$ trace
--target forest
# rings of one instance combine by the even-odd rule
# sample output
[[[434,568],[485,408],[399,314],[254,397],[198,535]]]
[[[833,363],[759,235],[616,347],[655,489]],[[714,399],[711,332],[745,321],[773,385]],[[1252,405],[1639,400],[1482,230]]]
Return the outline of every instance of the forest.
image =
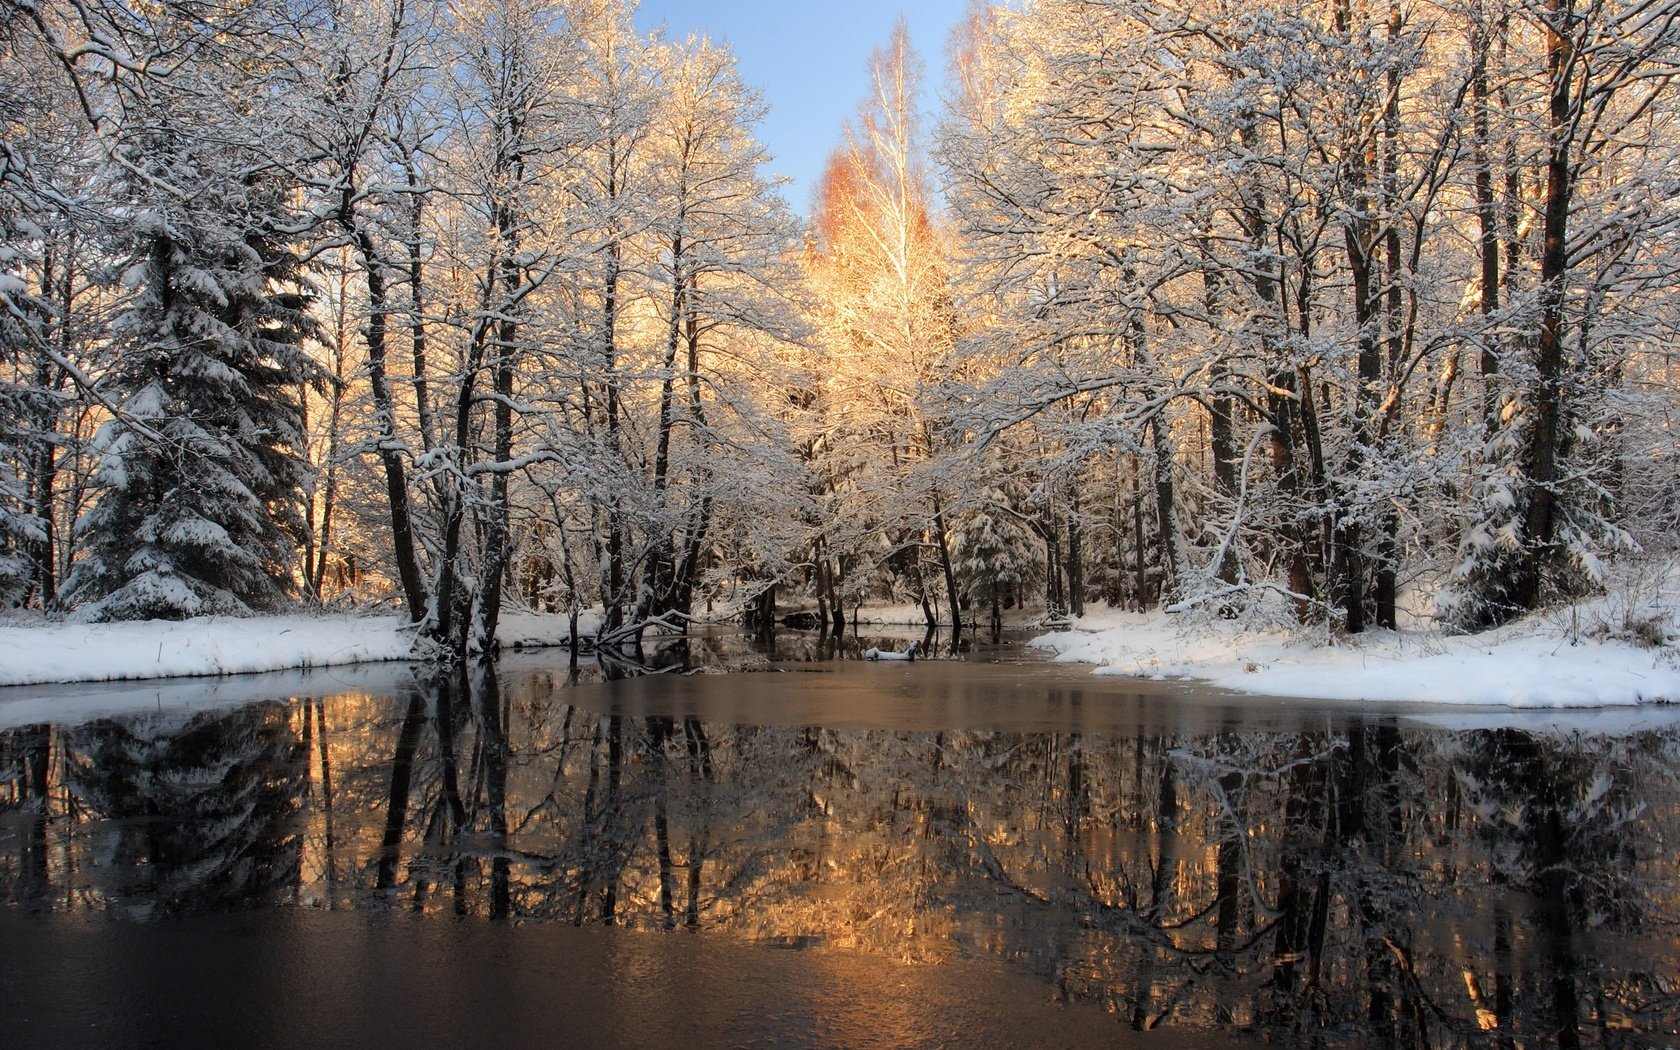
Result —
[[[934,84],[903,24],[878,50],[806,216],[789,204],[756,131],[768,105],[717,42],[639,32],[630,0],[0,0],[0,607],[97,621],[256,613],[307,606],[400,608],[438,655],[494,650],[503,610],[600,611],[602,644],[721,616],[767,619],[794,608],[840,628],[862,603],[912,604],[952,642],[1022,606],[1078,615],[1093,604],[1289,625],[1336,637],[1421,622],[1475,632],[1608,588],[1675,554],[1679,510],[1680,10],[1671,0],[1067,0],[973,1]]]

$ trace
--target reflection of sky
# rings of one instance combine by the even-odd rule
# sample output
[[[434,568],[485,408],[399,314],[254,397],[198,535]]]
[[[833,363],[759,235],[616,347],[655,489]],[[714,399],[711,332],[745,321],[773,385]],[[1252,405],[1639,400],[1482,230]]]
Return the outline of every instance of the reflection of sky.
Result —
[[[773,155],[772,172],[794,179],[783,192],[797,214],[809,212],[810,196],[827,156],[840,140],[842,122],[853,114],[868,89],[867,64],[871,51],[886,44],[898,15],[907,16],[912,43],[924,59],[926,87],[924,105],[929,133],[944,72],[949,34],[966,7],[962,0],[643,0],[636,21],[646,30],[665,23],[672,38],[703,31],[732,45],[744,81],[762,92],[771,109],[758,134]]]

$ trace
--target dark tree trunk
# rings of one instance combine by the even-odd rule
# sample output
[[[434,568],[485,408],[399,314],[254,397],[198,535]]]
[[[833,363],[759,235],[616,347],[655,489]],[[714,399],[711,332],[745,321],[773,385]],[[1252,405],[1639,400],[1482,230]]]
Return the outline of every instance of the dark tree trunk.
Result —
[[[1085,588],[1083,546],[1079,517],[1079,501],[1075,494],[1071,499],[1067,520],[1068,549],[1067,560],[1069,611],[1076,616],[1083,616],[1085,612],[1084,601]]]
[[[345,385],[343,348],[345,340],[340,339],[334,357],[334,380],[331,390],[328,413],[328,427],[320,522],[314,549],[314,562],[311,567],[307,586],[312,596],[318,601],[323,599],[326,574],[331,553],[334,517],[336,512],[338,481],[338,461]]]
[[[1470,39],[1470,120],[1473,130],[1470,148],[1475,174],[1475,216],[1477,220],[1477,239],[1482,251],[1482,355],[1478,364],[1482,373],[1482,420],[1489,436],[1499,429],[1499,391],[1495,390],[1494,376],[1499,375],[1499,339],[1494,333],[1494,317],[1499,311],[1499,206],[1494,201],[1494,162],[1488,117],[1487,51],[1492,45],[1488,36],[1487,14],[1478,1]]]
[[[680,232],[673,237],[670,247],[673,271],[669,305],[671,315],[667,328],[659,400],[657,431],[653,468],[653,484],[657,498],[663,503],[668,495],[671,446],[675,424],[677,378],[675,370],[681,342],[685,306],[684,267],[684,240]],[[644,568],[642,590],[635,616],[639,620],[668,611],[675,588],[676,558],[674,536],[662,531],[655,541]],[[679,213],[677,222],[680,228],[682,217]]]
[[[1572,39],[1574,17],[1570,0],[1548,0],[1545,19],[1550,91],[1549,118],[1550,140],[1546,173],[1539,299],[1540,318],[1533,351],[1535,378],[1529,402],[1533,417],[1523,467],[1528,499],[1524,519],[1524,555],[1512,593],[1520,607],[1533,610],[1540,602],[1543,569],[1554,560],[1557,498],[1555,488],[1560,476],[1560,445],[1563,438],[1563,354],[1569,206],[1572,194],[1570,147],[1574,106],[1571,89],[1576,60]]]
[[[435,447],[435,426],[429,392],[425,309],[424,256],[421,232],[425,195],[420,189],[422,179],[415,163],[415,155],[411,152],[404,156],[408,190],[408,241],[406,245],[410,304],[410,350],[414,373],[413,380],[418,423],[423,447],[429,450]]]
[[[1047,509],[1041,519],[1040,530],[1046,542],[1046,605],[1048,613],[1057,614],[1065,611],[1062,573],[1063,569],[1059,530],[1054,517]]]
[[[473,409],[476,402],[478,377],[492,340],[491,309],[497,278],[494,265],[482,278],[478,321],[472,329],[455,402],[452,473],[448,483],[443,542],[438,571],[436,617],[432,637],[458,660],[464,660],[468,650],[473,596],[464,588],[466,545],[464,534],[472,489],[467,470],[473,434]]]
[[[1159,535],[1163,553],[1163,565],[1169,590],[1183,586],[1187,562],[1177,515],[1174,471],[1174,452],[1167,421],[1158,413],[1149,422],[1154,465],[1154,487]]]
[[[513,347],[517,334],[516,322],[505,320],[500,323],[493,373],[493,385],[497,395],[494,411],[494,445],[495,468],[491,476],[491,497],[484,543],[484,563],[482,574],[478,632],[483,651],[489,653],[495,649],[504,582],[512,556],[510,520],[508,465],[513,457],[513,379],[516,368],[516,356]]]
[[[386,284],[372,235],[360,226],[356,217],[346,214],[345,224],[349,227],[362,260],[369,301],[369,319],[363,334],[367,349],[369,378],[374,404],[379,456],[385,475],[387,500],[392,526],[393,552],[411,623],[420,623],[426,618],[428,598],[416,548],[405,462],[396,431],[394,398],[387,372],[387,346],[389,306]]]
[[[1387,286],[1384,292],[1384,312],[1387,344],[1386,369],[1390,384],[1400,383],[1405,339],[1403,335],[1404,279],[1400,230],[1396,218],[1399,206],[1399,149],[1401,73],[1396,59],[1391,55],[1387,72],[1388,97],[1383,118],[1382,192],[1385,220],[1383,239],[1386,257]],[[1376,626],[1392,630],[1397,626],[1398,577],[1397,573],[1399,520],[1390,503],[1381,514],[1373,570],[1372,603]],[[1391,0],[1388,27],[1390,49],[1398,49],[1404,21],[1398,4]],[[1381,398],[1380,391],[1373,390],[1373,414],[1382,410],[1375,402]],[[1387,418],[1376,434],[1379,441],[1387,432]],[[1388,454],[1379,446],[1378,455]]]
[[[1280,362],[1283,356],[1279,337],[1281,300],[1280,277],[1271,242],[1273,227],[1266,214],[1267,205],[1263,187],[1256,183],[1244,188],[1242,211],[1250,245],[1250,279],[1262,308],[1258,351],[1263,362]],[[1274,368],[1267,397],[1267,416],[1271,426],[1271,461],[1287,503],[1300,507],[1305,504],[1298,431],[1304,415],[1301,400],[1308,392],[1296,390],[1296,369],[1281,363]],[[1290,584],[1297,618],[1304,622],[1311,616],[1315,592],[1308,558],[1309,532],[1292,513],[1282,525]],[[1241,128],[1241,140],[1246,149],[1258,149],[1258,136],[1251,124]]]
[[[1141,613],[1148,610],[1150,604],[1145,555],[1145,532],[1141,486],[1141,469],[1135,456],[1132,462],[1131,486],[1134,559],[1134,578],[1136,610]]]
[[[1209,441],[1216,491],[1223,507],[1234,514],[1238,497],[1237,456],[1235,433],[1235,398],[1224,388],[1230,379],[1225,364],[1220,361],[1211,374],[1213,388],[1207,402],[1209,417]],[[1202,268],[1204,303],[1210,325],[1217,323],[1223,312],[1224,275],[1213,263],[1211,249],[1206,239],[1198,239]],[[1218,579],[1227,584],[1236,584],[1239,578],[1238,551],[1233,543],[1226,549],[1217,570]]]
[[[1358,142],[1348,158],[1348,176],[1353,204],[1343,229],[1357,332],[1357,385],[1352,414],[1352,432],[1343,467],[1343,481],[1320,493],[1331,508],[1331,602],[1343,610],[1343,628],[1352,635],[1364,630],[1363,554],[1357,509],[1340,496],[1356,487],[1372,443],[1372,420],[1377,402],[1381,370],[1375,249],[1379,232],[1372,216],[1373,204],[1370,189],[1371,157],[1364,142]],[[1335,0],[1335,16],[1338,32],[1351,39],[1353,33],[1349,0]],[[1303,376],[1303,396],[1311,389]]]

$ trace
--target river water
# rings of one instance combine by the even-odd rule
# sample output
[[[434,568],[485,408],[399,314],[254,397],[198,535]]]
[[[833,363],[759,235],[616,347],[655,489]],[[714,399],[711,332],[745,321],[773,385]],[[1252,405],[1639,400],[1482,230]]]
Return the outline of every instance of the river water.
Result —
[[[394,666],[135,685],[0,691],[0,1046],[1225,1046],[1680,1046],[1680,711],[1665,708],[1556,714],[1340,705],[1219,694],[1187,685],[1100,678],[1001,646],[959,660],[869,664],[807,636],[786,636],[773,651],[717,634],[660,657],[670,673],[619,678],[589,668],[574,683],[563,654],[520,654],[450,677]]]

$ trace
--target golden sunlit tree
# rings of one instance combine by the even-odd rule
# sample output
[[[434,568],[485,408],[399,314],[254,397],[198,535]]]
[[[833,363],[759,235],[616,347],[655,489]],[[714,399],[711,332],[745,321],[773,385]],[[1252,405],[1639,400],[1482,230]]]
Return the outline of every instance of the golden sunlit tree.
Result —
[[[960,614],[945,517],[946,494],[928,465],[939,454],[942,438],[925,396],[942,381],[954,340],[946,250],[935,219],[916,106],[921,66],[901,19],[887,47],[871,56],[871,92],[830,161],[818,192],[809,261],[817,321],[824,351],[823,424],[816,443],[825,453],[823,472],[833,526],[825,536],[828,547],[876,559],[918,598],[931,628],[938,622],[921,552],[931,548],[937,557],[954,634],[960,630]],[[838,578],[841,558],[829,567]]]

